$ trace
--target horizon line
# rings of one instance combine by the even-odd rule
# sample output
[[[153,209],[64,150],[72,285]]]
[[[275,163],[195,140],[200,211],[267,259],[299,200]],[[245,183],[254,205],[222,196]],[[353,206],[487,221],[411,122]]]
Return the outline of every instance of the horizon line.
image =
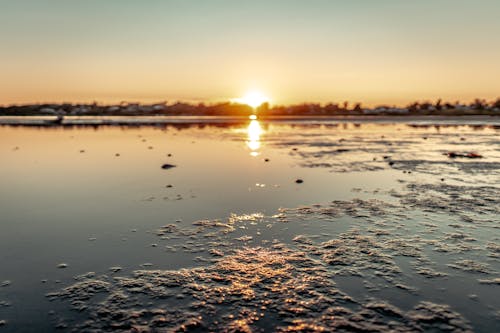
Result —
[[[76,101],[44,101],[22,102],[16,102],[5,104],[0,104],[1,108],[30,106],[41,105],[90,105],[105,106],[132,105],[136,104],[141,105],[163,105],[170,106],[178,104],[185,104],[193,106],[202,106],[209,107],[226,104],[241,105],[248,105],[234,100],[235,99],[217,100],[186,99],[160,100],[152,101],[141,100],[124,100],[111,102],[99,101],[99,100]],[[306,101],[290,103],[273,103],[270,101],[263,102],[259,107],[265,104],[272,108],[287,107],[303,105],[317,105],[321,106],[334,105],[342,106],[346,104],[351,107],[357,106],[365,108],[390,107],[395,107],[399,108],[406,107],[416,104],[421,104],[428,103],[433,104],[438,103],[456,105],[467,105],[479,101],[487,104],[491,104],[500,101],[500,94],[498,97],[489,99],[480,97],[471,98],[467,100],[438,98],[430,99],[425,98],[413,100],[403,103],[389,103],[385,102],[377,103],[367,103],[363,102],[346,100],[322,102],[314,101]]]

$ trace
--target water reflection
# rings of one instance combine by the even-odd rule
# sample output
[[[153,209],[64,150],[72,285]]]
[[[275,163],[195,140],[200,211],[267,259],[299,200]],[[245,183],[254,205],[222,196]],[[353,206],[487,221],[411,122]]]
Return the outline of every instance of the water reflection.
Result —
[[[258,120],[254,119],[250,121],[250,123],[247,128],[247,133],[248,137],[246,143],[248,147],[251,151],[250,155],[255,156],[257,156],[261,153],[257,150],[259,150],[261,146],[260,136],[264,133],[263,132],[262,128]]]

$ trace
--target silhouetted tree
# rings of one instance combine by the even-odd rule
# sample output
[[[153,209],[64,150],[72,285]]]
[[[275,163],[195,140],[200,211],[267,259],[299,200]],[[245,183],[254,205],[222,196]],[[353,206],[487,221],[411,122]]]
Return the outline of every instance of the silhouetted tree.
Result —
[[[353,108],[353,111],[359,113],[362,111],[361,103],[356,103]]]
[[[442,105],[441,104],[442,100],[440,99],[438,99],[435,105],[436,110],[440,110],[442,109]]]
[[[492,107],[495,108],[500,108],[500,98],[497,99],[497,100],[492,103]]]

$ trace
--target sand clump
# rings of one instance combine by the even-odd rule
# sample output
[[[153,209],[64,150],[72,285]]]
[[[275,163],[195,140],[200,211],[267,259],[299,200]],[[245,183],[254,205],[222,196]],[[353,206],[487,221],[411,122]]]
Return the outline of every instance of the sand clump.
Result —
[[[367,199],[335,200],[327,203],[280,209],[275,215],[267,216],[261,213],[233,214],[224,219],[203,219],[187,223],[180,221],[168,223],[151,232],[158,237],[157,247],[169,252],[181,252],[193,260],[192,266],[173,270],[153,269],[147,266],[123,277],[118,269],[111,275],[81,274],[73,285],[47,295],[49,299],[69,302],[73,309],[84,315],[85,320],[61,319],[70,326],[83,331],[143,332],[208,331],[233,332],[326,332],[335,329],[340,331],[403,332],[427,331],[468,332],[472,330],[468,321],[449,306],[422,295],[418,279],[445,286],[454,279],[457,271],[474,274],[476,283],[494,289],[499,283],[494,274],[499,251],[494,238],[482,236],[481,232],[492,229],[494,222],[489,218],[497,213],[495,188],[486,188],[481,197],[472,186],[439,185],[404,182],[402,190],[379,194],[386,199]],[[404,310],[385,296],[385,292],[404,293],[413,302],[411,307]],[[339,288],[338,280],[347,278],[360,280],[360,287]],[[453,204],[478,206],[465,212]],[[352,296],[352,292],[361,288],[363,296]]]
[[[175,271],[144,270],[134,272],[130,278],[110,278],[106,276],[79,282],[58,292],[48,295],[53,299],[69,299],[74,309],[84,312],[89,319],[75,326],[76,330],[111,332],[202,331],[239,332],[257,332],[263,329],[261,325],[278,332],[320,332],[335,329],[342,331],[362,331],[382,332],[390,330],[398,332],[426,331],[430,329],[463,332],[471,331],[466,320],[446,306],[427,302],[418,303],[414,309],[406,312],[386,302],[374,300],[363,303],[357,302],[337,288],[332,277],[324,265],[301,252],[289,249],[283,244],[276,244],[272,249],[254,248],[243,248],[213,264],[207,266]],[[102,302],[91,301],[98,293],[104,293]],[[177,304],[173,308],[167,304]]]

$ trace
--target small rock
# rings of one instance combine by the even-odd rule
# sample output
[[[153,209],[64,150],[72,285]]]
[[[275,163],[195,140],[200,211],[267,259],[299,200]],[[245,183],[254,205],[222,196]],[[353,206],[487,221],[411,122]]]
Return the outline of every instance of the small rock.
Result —
[[[0,283],[0,287],[5,287],[10,285],[11,283],[11,281],[10,280],[6,280]]]
[[[269,162],[269,159],[267,158],[263,160],[265,161],[263,162]]]
[[[0,320],[0,327],[3,326],[5,326],[7,323],[7,321],[5,320]]]
[[[168,155],[167,153],[167,157],[171,157],[173,155],[169,153]]]
[[[121,155],[118,153],[116,153],[115,156],[118,157]]]
[[[390,166],[394,165],[394,162],[393,161],[389,161],[388,163]]]
[[[165,186],[167,187],[165,188],[171,188],[174,186],[170,184],[169,184]]]
[[[122,270],[122,267],[116,266],[114,267],[110,267],[109,270],[114,273],[118,272]]]
[[[85,150],[81,149],[83,150],[78,151],[81,153],[85,153]]]
[[[474,152],[462,153],[460,153],[451,151],[443,154],[447,156],[450,158],[482,158],[483,156]]]
[[[302,179],[298,179],[294,182],[298,184],[304,183],[303,182],[303,180]]]
[[[64,263],[59,263],[61,264],[57,265],[57,268],[64,269],[62,268],[67,268],[68,266],[68,264]]]
[[[168,164],[163,164],[161,168],[165,170],[170,169],[176,167],[176,165],[169,164],[167,163]]]

